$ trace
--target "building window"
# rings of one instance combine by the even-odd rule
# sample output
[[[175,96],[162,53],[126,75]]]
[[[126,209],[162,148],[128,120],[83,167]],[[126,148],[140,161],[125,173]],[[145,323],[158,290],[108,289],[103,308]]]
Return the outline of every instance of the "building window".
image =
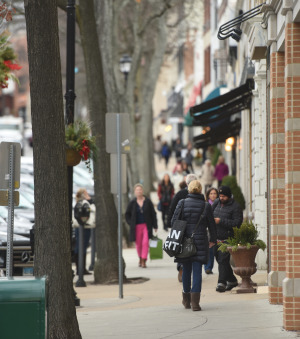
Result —
[[[204,54],[204,74],[205,72],[204,79],[204,85],[207,85],[211,80],[211,73],[210,56],[210,47],[209,47],[205,49]]]
[[[204,33],[205,33],[210,30],[210,0],[205,0],[204,5]]]

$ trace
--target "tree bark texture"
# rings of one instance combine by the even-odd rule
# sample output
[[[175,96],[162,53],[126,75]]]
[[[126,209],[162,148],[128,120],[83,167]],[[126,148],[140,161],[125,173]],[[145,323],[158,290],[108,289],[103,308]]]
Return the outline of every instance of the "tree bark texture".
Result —
[[[153,119],[152,102],[156,84],[160,71],[165,51],[167,40],[166,20],[165,15],[156,20],[157,24],[157,37],[146,68],[145,66],[142,73],[142,82],[144,83],[141,89],[140,100],[141,104],[139,106],[141,119],[136,122],[137,138],[139,147],[138,148],[138,152],[141,156],[138,158],[139,162],[138,166],[141,171],[140,176],[148,193],[153,189],[153,177],[152,172],[154,159],[153,144]]]
[[[97,145],[99,149],[99,155],[98,160],[95,164],[94,174],[95,178],[95,196],[97,215],[96,214],[97,260],[94,269],[95,283],[106,283],[118,280],[118,247],[117,236],[118,232],[117,228],[118,222],[113,196],[110,191],[110,155],[106,153],[106,146],[105,115],[107,111],[104,77],[103,72],[107,73],[107,65],[102,66],[102,61],[97,32],[93,0],[79,0],[78,13],[78,19],[80,30],[81,38],[85,59],[88,97],[90,116],[93,123],[92,129],[97,138]]]
[[[68,217],[68,205],[67,172],[65,152],[63,104],[61,77],[61,69],[59,52],[58,29],[56,0],[30,0],[25,2],[25,13],[27,29],[29,69],[30,77],[31,109],[34,143],[33,153],[34,157],[35,209],[35,276],[42,276],[46,275],[48,279],[48,338],[81,338],[75,310],[73,291],[71,264],[70,231]]]

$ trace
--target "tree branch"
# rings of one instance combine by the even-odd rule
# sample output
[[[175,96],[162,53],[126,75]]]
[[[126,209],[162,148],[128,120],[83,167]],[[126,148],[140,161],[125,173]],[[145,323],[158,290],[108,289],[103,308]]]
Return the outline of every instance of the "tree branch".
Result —
[[[154,21],[154,20],[159,18],[163,16],[167,11],[168,10],[173,7],[171,4],[172,0],[164,0],[164,6],[160,12],[154,15],[149,17],[146,21],[142,28],[139,30],[138,35],[141,36],[142,36],[150,23]]]
[[[187,12],[186,14],[179,16],[175,23],[171,24],[167,24],[167,27],[170,28],[174,28],[178,26],[181,22],[185,21],[185,19],[189,16],[190,16],[193,11],[194,2],[196,1],[193,0],[189,5],[190,7]],[[188,6],[188,5],[189,4],[185,5]]]

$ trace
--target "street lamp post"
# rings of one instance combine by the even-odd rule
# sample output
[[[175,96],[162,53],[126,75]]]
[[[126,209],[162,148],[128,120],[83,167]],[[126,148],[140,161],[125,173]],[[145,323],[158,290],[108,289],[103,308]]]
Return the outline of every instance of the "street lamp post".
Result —
[[[130,71],[131,66],[132,58],[127,55],[123,55],[120,59],[120,70],[124,75],[125,82],[125,86],[127,85],[128,75]]]
[[[74,123],[74,104],[76,96],[74,88],[75,86],[75,14],[75,0],[68,0],[67,5],[67,35],[66,42],[67,40],[66,61],[66,92],[65,96],[66,104],[66,124],[68,125]],[[69,210],[70,232],[70,244],[72,247],[72,205],[73,183],[73,167],[68,166],[68,192]],[[76,296],[76,292],[74,290],[75,305],[80,307],[80,299]]]

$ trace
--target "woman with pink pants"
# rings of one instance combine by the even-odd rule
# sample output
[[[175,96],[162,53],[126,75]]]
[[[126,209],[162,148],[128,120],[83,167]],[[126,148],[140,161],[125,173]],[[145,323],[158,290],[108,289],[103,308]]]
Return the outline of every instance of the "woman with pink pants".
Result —
[[[145,268],[146,268],[146,261],[148,256],[149,246],[149,239],[151,239],[153,235],[152,229],[156,231],[158,230],[156,214],[153,204],[150,199],[143,195],[143,186],[140,184],[136,184],[134,187],[135,198],[130,201],[128,205],[126,210],[125,217],[127,222],[130,226],[130,241],[136,241],[136,247],[139,258],[139,266]]]

